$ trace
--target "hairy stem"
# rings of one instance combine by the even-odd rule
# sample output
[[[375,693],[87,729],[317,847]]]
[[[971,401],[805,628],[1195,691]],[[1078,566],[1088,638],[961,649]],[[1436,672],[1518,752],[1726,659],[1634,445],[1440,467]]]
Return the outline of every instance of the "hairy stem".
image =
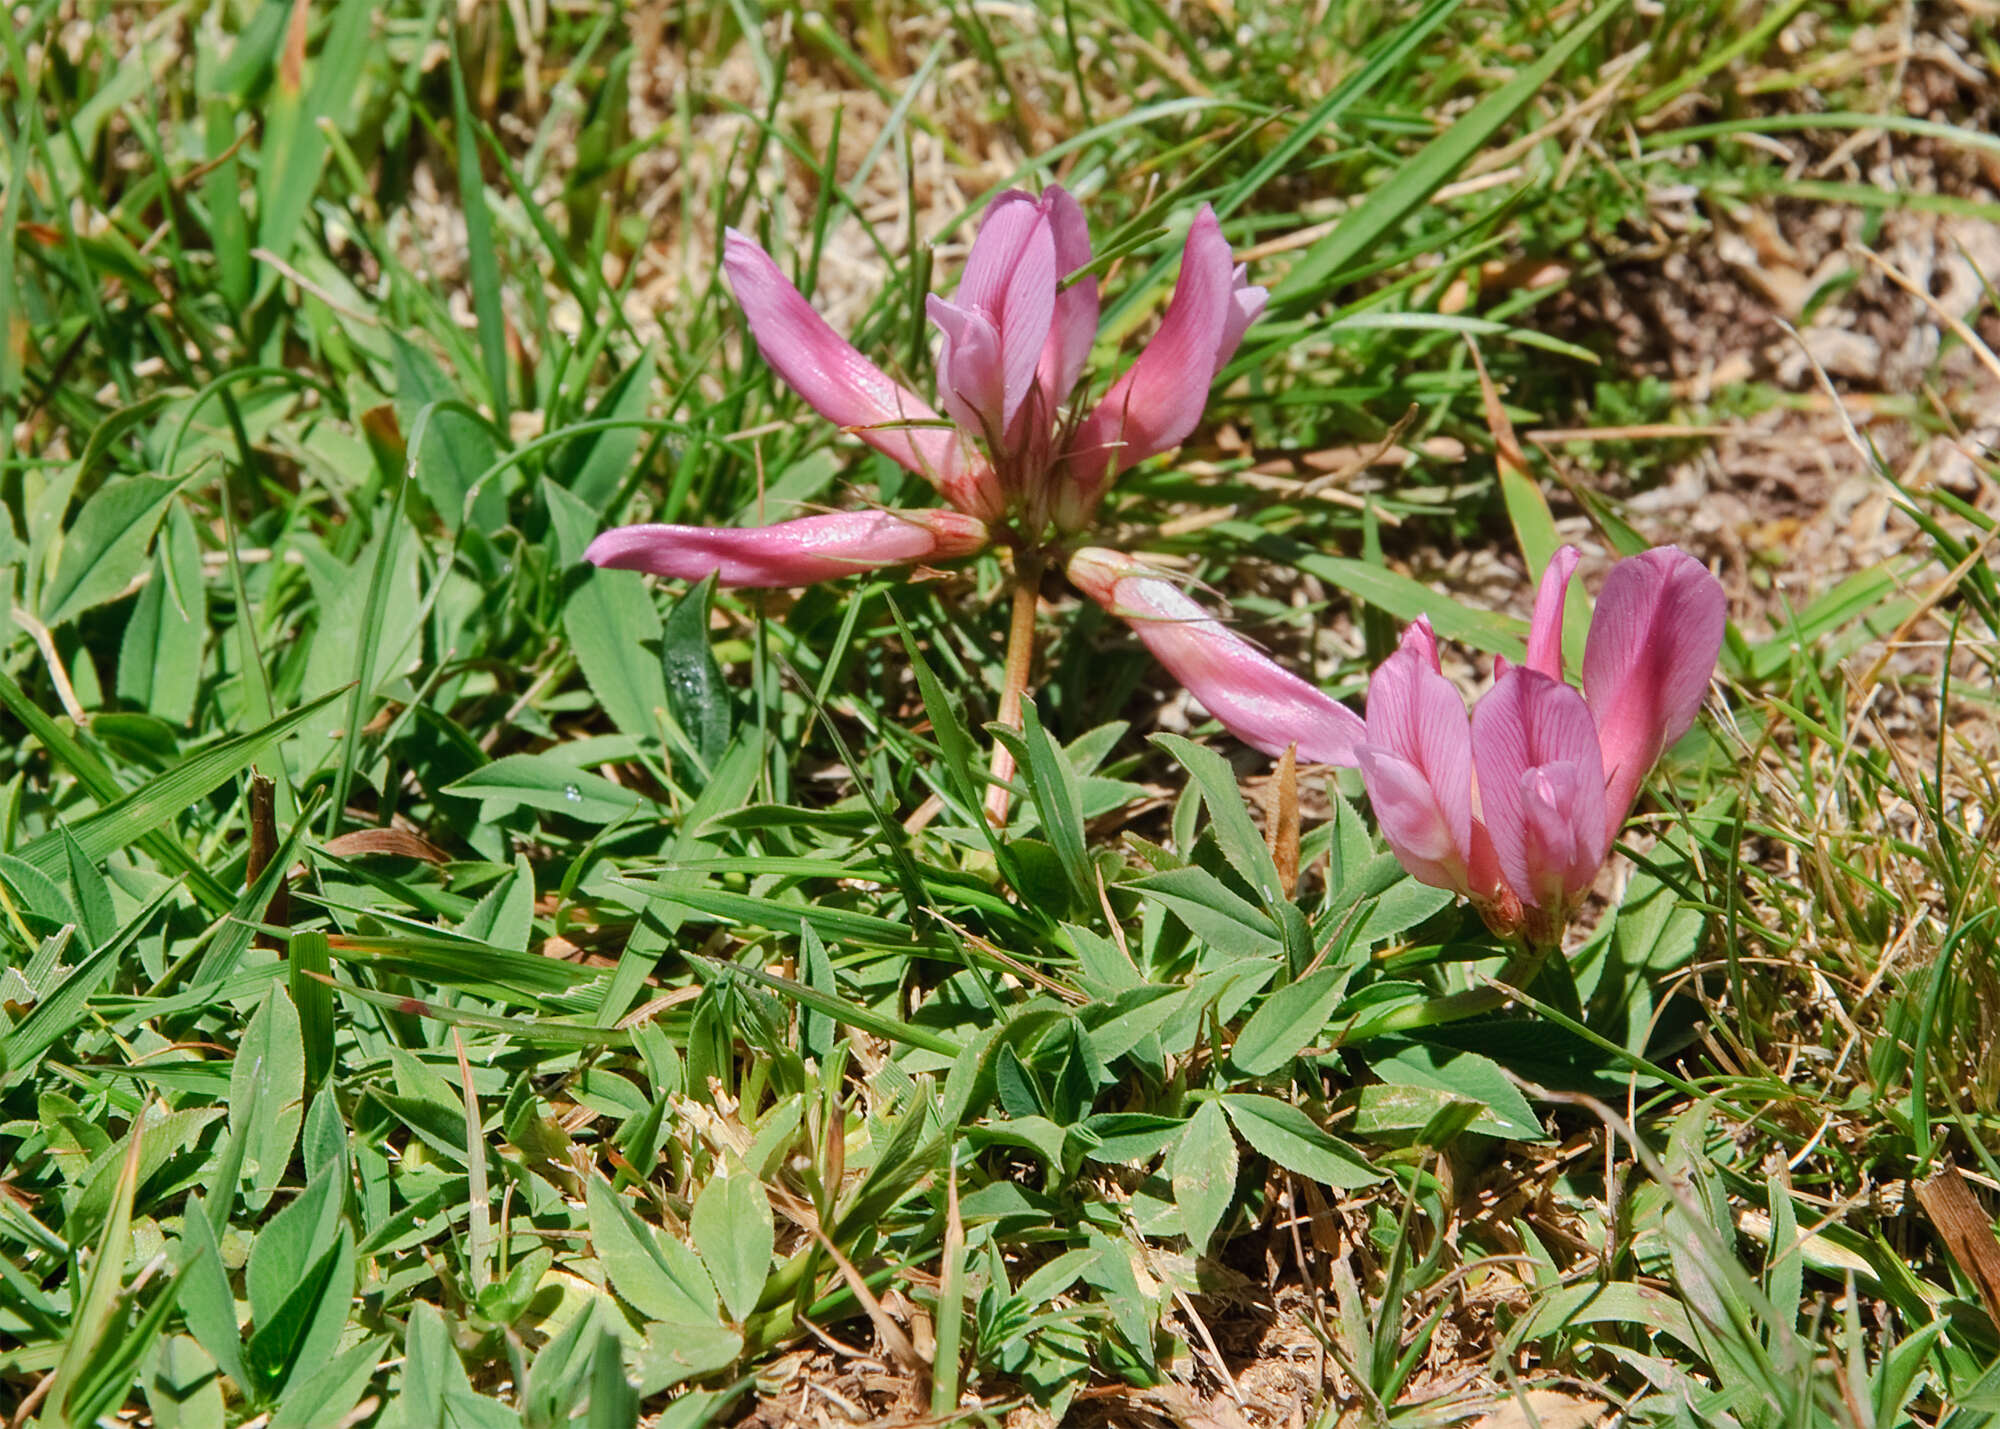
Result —
[[[998,722],[1010,729],[1020,729],[1022,701],[1032,672],[1036,620],[1043,563],[1040,555],[1024,553],[1016,557],[1011,617],[1001,698],[998,714]],[[986,815],[995,828],[1005,824],[1010,802],[1010,792],[1006,784],[1016,770],[1012,753],[996,742],[990,760],[991,781],[986,798]]]

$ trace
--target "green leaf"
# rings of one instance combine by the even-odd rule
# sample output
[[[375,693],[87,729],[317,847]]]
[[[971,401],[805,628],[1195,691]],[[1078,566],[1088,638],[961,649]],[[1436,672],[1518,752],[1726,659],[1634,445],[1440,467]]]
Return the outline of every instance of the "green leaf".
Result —
[[[98,862],[130,844],[144,840],[157,850],[164,845],[148,836],[159,830],[174,855],[171,861],[214,881],[166,831],[181,812],[251,765],[261,755],[340,694],[335,690],[282,716],[250,734],[229,737],[208,746],[126,795],[67,827],[85,858]],[[61,832],[41,836],[18,851],[22,859],[52,876],[67,868],[67,847]],[[0,696],[7,694],[10,682],[0,675]],[[234,900],[224,891],[221,904],[226,907]]]
[[[1453,902],[1456,895],[1449,890],[1435,888],[1412,878],[1399,878],[1374,898],[1354,935],[1353,942],[1364,947],[1375,946],[1388,941],[1416,927]]]
[[[1283,951],[1280,937],[1268,914],[1238,896],[1212,874],[1200,868],[1187,867],[1148,876],[1126,885],[1167,907],[1210,947],[1230,955],[1267,956]]]
[[[1232,1065],[1250,1076],[1264,1076],[1276,1071],[1319,1038],[1332,1012],[1345,993],[1353,967],[1327,965],[1269,995],[1244,1024],[1229,1052]]]
[[[514,867],[488,890],[460,923],[459,932],[468,938],[523,954],[527,953],[533,933],[533,913],[536,890],[533,868],[524,853],[517,853]]]
[[[113,905],[106,880],[94,862],[88,858],[65,828],[64,837],[70,899],[79,915],[86,940],[92,948],[102,946],[114,936],[117,930]]]
[[[705,1377],[730,1366],[743,1351],[743,1337],[737,1330],[714,1323],[667,1322],[649,1326],[646,1342],[638,1353],[638,1392],[646,1397],[690,1379]],[[701,1402],[693,1395],[677,1401],[676,1405]],[[689,1422],[694,1425],[710,1422],[705,1415]]]
[[[502,427],[506,427],[509,404],[506,324],[503,311],[497,249],[479,161],[479,147],[454,30],[447,32],[446,48],[453,108],[454,142],[457,158],[459,206],[466,226],[466,251],[478,335],[492,409]]]
[[[1420,1042],[1401,1043],[1385,1038],[1368,1044],[1369,1069],[1388,1084],[1428,1088],[1483,1105],[1487,1111],[1470,1124],[1471,1130],[1521,1141],[1546,1140],[1546,1133],[1525,1098],[1493,1059],[1476,1053]]]
[[[713,576],[694,584],[672,607],[665,618],[661,638],[661,664],[668,710],[683,733],[693,742],[693,751],[705,771],[717,765],[730,740],[733,722],[730,694],[712,650],[709,629],[710,600],[715,584]]]
[[[1067,760],[1043,727],[1033,699],[1022,700],[1022,728],[1018,733],[994,722],[986,727],[991,734],[1010,748],[1028,781],[1042,832],[1056,852],[1057,858],[1083,906],[1092,906],[1096,898],[1096,876],[1085,844],[1085,819],[1076,775]]]
[[[305,1062],[299,1015],[285,989],[274,983],[267,988],[263,1002],[247,1024],[233,1061],[230,1092],[231,1126],[245,1133],[245,1167],[252,1176],[254,1189],[247,1198],[251,1207],[262,1209],[285,1173],[304,1115]],[[254,1080],[257,1090],[252,1114],[249,1086]]]
[[[244,1278],[253,1324],[266,1328],[276,1319],[307,1274],[324,1259],[343,1229],[343,1185],[337,1178],[338,1167],[330,1167],[309,1183],[304,1191],[263,1223],[251,1247]]]
[[[300,1041],[304,1059],[307,1087],[319,1087],[331,1072],[334,1055],[333,989],[322,978],[330,972],[330,954],[326,934],[319,932],[295,933],[289,941],[286,962],[289,995],[298,1017]]]
[[[1356,1150],[1325,1132],[1300,1108],[1272,1097],[1228,1092],[1220,1099],[1244,1140],[1257,1152],[1286,1169],[1331,1188],[1353,1190],[1384,1178]]]
[[[283,260],[291,255],[321,179],[329,145],[320,123],[341,117],[363,71],[375,7],[364,0],[341,0],[321,51],[311,64],[311,87],[302,85],[302,74],[281,59],[264,120],[264,141],[259,157],[257,246]],[[280,275],[275,265],[263,266],[258,293],[260,299],[275,287]]]
[[[247,1383],[247,1374],[241,1363],[237,1312],[208,1208],[191,1196],[182,1223],[181,1273],[184,1278],[179,1303],[188,1329],[217,1364],[239,1384]]]
[[[1517,662],[1525,657],[1524,624],[1518,620],[1474,608],[1403,575],[1357,559],[1331,556],[1301,549],[1288,558],[1302,570],[1326,580],[1370,604],[1400,623],[1412,622],[1420,615],[1427,616],[1439,637]]]
[[[1266,842],[1251,819],[1234,774],[1227,762],[1215,751],[1173,734],[1153,735],[1153,742],[1166,749],[1193,777],[1209,812],[1211,828],[1223,855],[1269,910],[1285,900],[1278,873]]]
[[[642,796],[598,775],[588,773],[549,755],[513,754],[484,766],[446,786],[445,792],[482,801],[482,817],[489,820],[520,807],[558,812],[587,823],[606,824],[620,821],[641,809]]]
[[[720,1308],[714,1284],[694,1252],[674,1238],[658,1234],[642,1222],[602,1178],[592,1177],[586,1191],[588,1220],[594,1252],[617,1295],[649,1319],[669,1321],[679,1325],[717,1325]]]
[[[87,499],[73,524],[65,533],[55,574],[43,590],[40,603],[44,625],[55,629],[84,611],[116,598],[130,583],[144,563],[152,537],[180,483],[156,476],[112,478]]]
[[[311,1377],[324,1366],[337,1345],[350,1310],[354,1289],[354,1231],[343,1221],[337,1227],[332,1245],[304,1268],[274,1311],[256,1321],[243,1349],[244,1363],[253,1380],[267,1390],[281,1391]]]
[[[201,657],[207,632],[207,606],[199,543],[184,504],[171,502],[148,582],[142,587],[121,641],[116,688],[120,698],[140,705],[170,724],[185,726],[192,715],[202,676]]]
[[[1344,268],[1365,253],[1452,178],[1475,153],[1567,63],[1572,55],[1623,9],[1622,0],[1607,0],[1485,97],[1341,218],[1333,230],[1314,243],[1271,292],[1272,309],[1284,310],[1313,297]]]
[[[768,1275],[775,1242],[774,1216],[763,1186],[750,1174],[737,1170],[712,1177],[695,1198],[689,1223],[691,1236],[730,1319],[743,1322],[755,1308]]]
[[[429,353],[393,331],[390,335],[395,361],[395,410],[406,441],[414,445],[414,468],[417,484],[448,529],[456,531],[467,518],[466,501],[478,481],[500,458],[500,445],[493,431],[476,413]],[[497,531],[507,523],[505,500],[495,480],[478,487],[470,515],[471,523],[482,531]],[[464,403],[466,411],[439,404]]]
[[[560,446],[550,464],[553,479],[596,517],[602,518],[623,481],[639,449],[642,433],[635,428],[623,427],[590,432]],[[636,362],[619,373],[589,412],[590,421],[632,421],[644,418],[652,400],[656,369],[655,350],[649,346]]]
[[[670,706],[663,664],[649,653],[663,638],[663,623],[639,572],[587,568],[563,608],[563,629],[587,683],[608,716],[621,731],[641,740],[656,741],[660,734],[660,711]],[[567,566],[578,562],[595,531],[596,514],[568,492],[546,480],[541,485],[560,559]]]
[[[1183,1230],[1194,1252],[1204,1255],[1234,1196],[1238,1164],[1237,1148],[1222,1108],[1214,1099],[1203,1102],[1188,1123],[1173,1151],[1171,1177],[1175,1203],[1180,1210]]]

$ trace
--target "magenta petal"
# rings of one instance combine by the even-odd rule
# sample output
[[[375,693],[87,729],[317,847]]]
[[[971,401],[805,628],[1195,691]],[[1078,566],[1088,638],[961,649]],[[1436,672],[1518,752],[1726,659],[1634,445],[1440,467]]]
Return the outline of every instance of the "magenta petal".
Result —
[[[1642,783],[1664,750],[1692,726],[1711,678],[1726,624],[1726,597],[1717,579],[1695,559],[1674,547],[1662,547],[1620,562],[1610,571],[1593,613],[1583,661],[1583,687],[1597,724],[1607,780],[1607,814],[1611,837],[1622,824]]]
[[[584,558],[603,568],[640,571],[691,581],[714,574],[727,587],[791,587],[913,561],[950,559],[975,552],[987,544],[988,534],[982,522],[954,511],[855,511],[810,517],[753,528],[721,528],[655,524],[620,527],[601,533],[586,550]]]
[[[1037,381],[1045,393],[1051,413],[1065,402],[1079,377],[1096,336],[1099,319],[1099,290],[1096,276],[1085,276],[1060,288],[1055,298],[1053,323],[1037,371]],[[1093,256],[1087,224],[1078,202],[1059,186],[1051,186],[1043,196],[1054,244],[1055,270],[1059,281],[1090,265]]]
[[[1604,783],[1595,725],[1580,693],[1541,673],[1518,666],[1508,671],[1477,704],[1471,717],[1471,744],[1484,822],[1502,875],[1523,903],[1557,919],[1588,886],[1611,846],[1604,824]]]
[[[1288,672],[1222,623],[1168,579],[1147,573],[1137,562],[1117,552],[1087,547],[1073,555],[1067,568],[1071,579],[1104,608],[1133,626],[1154,657],[1232,734],[1259,751],[1276,757],[1294,743],[1302,761],[1353,766],[1365,729],[1360,717],[1313,686]]]
[[[1567,588],[1578,560],[1576,549],[1565,546],[1554,552],[1541,577],[1530,625],[1526,667],[1560,681],[1564,678],[1563,653],[1563,621]]]
[[[765,360],[815,410],[907,468],[929,479],[956,504],[971,510],[982,510],[981,490],[991,477],[969,461],[959,437],[927,403],[868,361],[819,316],[758,244],[737,230],[728,231],[723,267]]]
[[[1080,524],[1116,472],[1179,444],[1195,427],[1203,411],[1234,302],[1231,255],[1212,211],[1205,205],[1188,234],[1176,288],[1160,327],[1132,367],[1118,379],[1078,429],[1068,455],[1068,489],[1062,493],[1064,525]]]

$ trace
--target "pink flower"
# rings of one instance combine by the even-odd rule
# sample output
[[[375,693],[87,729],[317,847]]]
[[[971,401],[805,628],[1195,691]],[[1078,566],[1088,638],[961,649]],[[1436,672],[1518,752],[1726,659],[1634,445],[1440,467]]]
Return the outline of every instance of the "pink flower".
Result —
[[[951,510],[822,514],[750,530],[646,524],[607,530],[585,552],[596,564],[741,587],[799,585],[906,562],[952,559],[1001,541],[1015,551],[1016,609],[1029,611],[1037,574],[1089,520],[1118,472],[1180,444],[1199,422],[1211,385],[1265,305],[1265,289],[1248,284],[1210,208],[1203,207],[1187,232],[1177,284],[1155,337],[1093,407],[1076,395],[1097,332],[1100,300],[1088,227],[1076,199],[1053,185],[1039,196],[1009,190],[988,205],[953,297],[930,296],[926,310],[937,331],[937,409],[867,359],[825,322],[756,241],[731,229],[722,265],[763,359],[816,411],[932,484]],[[1297,739],[1307,759],[1352,763],[1360,718],[1271,663],[1176,589],[1110,552],[1083,552],[1070,566],[1080,585],[1136,625],[1143,639],[1221,720],[1255,746],[1275,754]],[[1001,709],[1017,708],[1032,660],[1032,618],[1014,622]]]
[[[1130,623],[1155,657],[1231,733],[1258,751],[1275,757],[1295,743],[1301,760],[1352,766],[1364,729],[1360,718],[1321,691],[1283,669],[1169,581],[1128,556],[1108,550],[1087,547],[1069,558],[1069,578],[1109,612]]]
[[[739,231],[727,233],[723,266],[764,359],[815,410],[931,483],[952,507],[1023,547],[1040,545],[1050,519],[1069,532],[1087,522],[1116,471],[1182,442],[1200,419],[1209,387],[1264,304],[1264,290],[1247,284],[1210,209],[1200,211],[1186,239],[1181,275],[1158,334],[1088,416],[1069,407],[1098,328],[1099,300],[1087,225],[1075,198],[1054,185],[1039,197],[1011,190],[990,203],[953,298],[929,297],[928,312],[938,331],[938,411],[863,356],[820,317],[759,245]],[[894,561],[967,553],[955,546],[902,555],[879,523],[880,545],[794,566],[763,558],[768,547],[707,528],[654,526],[593,545],[591,553],[647,551],[644,568],[666,574],[715,571],[724,585],[800,583]],[[814,526],[796,538],[816,552],[825,527]],[[910,527],[899,541],[916,551]]]
[[[641,571],[690,581],[715,575],[721,584],[733,587],[785,587],[803,585],[900,563],[950,559],[974,553],[989,542],[985,526],[978,519],[948,511],[868,511],[807,517],[756,528],[709,528],[672,525],[638,525],[616,528],[599,535],[586,550],[584,557],[600,567]]]
[[[1608,578],[1585,642],[1585,694],[1563,683],[1562,612],[1577,555],[1566,547],[1553,557],[1538,590],[1525,665],[1502,667],[1468,722],[1457,694],[1442,676],[1429,623],[1420,619],[1370,681],[1365,738],[1356,755],[1385,840],[1412,877],[1468,896],[1498,931],[1524,930],[1535,943],[1553,943],[1606,858],[1641,783],[1663,750],[1691,726],[1719,651],[1725,619],[1725,597],[1714,577],[1684,552],[1665,547],[1619,563]]]

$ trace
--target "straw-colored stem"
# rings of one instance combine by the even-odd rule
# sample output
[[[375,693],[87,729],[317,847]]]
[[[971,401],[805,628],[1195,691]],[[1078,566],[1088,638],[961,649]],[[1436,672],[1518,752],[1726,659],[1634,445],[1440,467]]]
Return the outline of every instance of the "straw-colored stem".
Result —
[[[1010,626],[998,719],[1001,725],[1017,731],[1021,726],[1022,703],[1032,671],[1042,563],[1040,556],[1023,554],[1016,559]],[[1009,808],[1010,791],[1006,784],[1016,771],[1013,755],[1003,744],[996,742],[992,751],[986,809],[988,819],[996,828],[1005,824]]]

